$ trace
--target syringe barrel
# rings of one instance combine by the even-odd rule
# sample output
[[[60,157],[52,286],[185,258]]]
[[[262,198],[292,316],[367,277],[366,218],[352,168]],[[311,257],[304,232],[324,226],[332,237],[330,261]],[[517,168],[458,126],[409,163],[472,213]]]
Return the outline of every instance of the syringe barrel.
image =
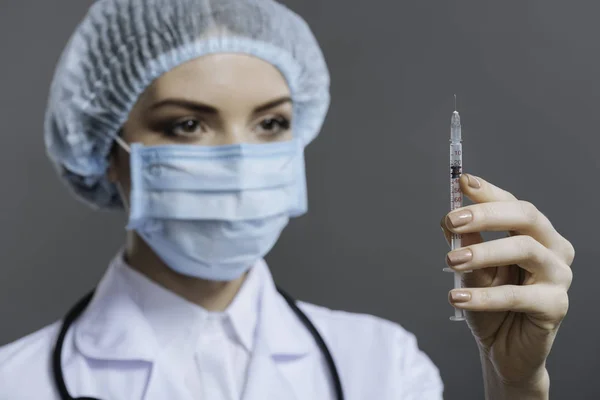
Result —
[[[461,142],[462,140],[461,129],[460,116],[458,112],[454,111],[451,118],[451,136],[450,141],[453,142]]]

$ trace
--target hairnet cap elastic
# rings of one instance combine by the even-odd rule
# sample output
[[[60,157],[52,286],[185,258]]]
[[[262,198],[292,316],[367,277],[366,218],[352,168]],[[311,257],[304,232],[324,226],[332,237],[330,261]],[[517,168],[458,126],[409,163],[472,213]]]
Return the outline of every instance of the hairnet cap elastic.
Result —
[[[107,180],[108,155],[114,139],[140,95],[160,75],[189,60],[211,53],[232,52],[248,54],[261,58],[279,69],[288,83],[294,103],[293,132],[307,144],[320,132],[329,104],[329,73],[319,45],[304,20],[284,6],[271,0],[99,0],[91,8],[69,41],[61,57],[51,86],[44,128],[47,151],[66,183],[80,199],[97,208],[123,208],[116,187]]]

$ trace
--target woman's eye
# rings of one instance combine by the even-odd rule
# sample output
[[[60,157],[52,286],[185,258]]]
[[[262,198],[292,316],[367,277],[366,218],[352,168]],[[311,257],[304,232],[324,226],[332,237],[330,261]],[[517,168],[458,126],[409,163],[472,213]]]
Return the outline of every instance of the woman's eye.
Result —
[[[167,134],[174,136],[189,136],[197,134],[201,129],[201,124],[199,121],[192,119],[185,120],[179,121],[170,126],[167,130]]]
[[[259,125],[259,129],[269,134],[278,134],[282,132],[287,131],[290,127],[290,122],[288,119],[281,117],[270,117],[272,118],[267,118],[261,121]]]

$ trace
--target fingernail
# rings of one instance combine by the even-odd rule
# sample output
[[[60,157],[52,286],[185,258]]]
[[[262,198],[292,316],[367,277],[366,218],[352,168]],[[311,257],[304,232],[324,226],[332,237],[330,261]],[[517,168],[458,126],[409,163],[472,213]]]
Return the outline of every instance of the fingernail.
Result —
[[[452,227],[456,228],[468,224],[473,218],[471,211],[467,210],[457,211],[453,212],[448,215],[448,221]]]
[[[481,185],[478,179],[475,177],[469,174],[465,174],[467,178],[468,182],[468,186],[474,189],[478,189],[481,188]]]
[[[466,263],[472,259],[472,254],[471,250],[467,249],[462,249],[460,250],[452,251],[447,254],[447,259],[448,265],[452,266],[456,266],[460,264]]]
[[[462,303],[467,302],[471,300],[471,296],[470,292],[466,291],[458,290],[454,290],[450,292],[450,295],[452,303]]]

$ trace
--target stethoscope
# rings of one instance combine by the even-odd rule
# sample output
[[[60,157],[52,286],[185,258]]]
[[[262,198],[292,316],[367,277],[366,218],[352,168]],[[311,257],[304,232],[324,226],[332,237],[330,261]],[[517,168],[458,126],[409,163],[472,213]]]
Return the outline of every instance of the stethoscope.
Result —
[[[52,361],[52,370],[56,386],[62,400],[99,400],[91,397],[83,397],[73,398],[68,392],[63,375],[61,358],[63,345],[67,331],[74,322],[84,311],[90,302],[95,292],[91,291],[74,305],[68,312],[64,319],[57,339],[54,347]],[[340,400],[344,399],[341,383],[336,366],[329,350],[322,337],[307,316],[300,310],[295,301],[291,296],[279,288],[277,288],[278,292],[283,296],[287,303],[311,334],[325,358],[334,386],[336,394],[336,398]]]

